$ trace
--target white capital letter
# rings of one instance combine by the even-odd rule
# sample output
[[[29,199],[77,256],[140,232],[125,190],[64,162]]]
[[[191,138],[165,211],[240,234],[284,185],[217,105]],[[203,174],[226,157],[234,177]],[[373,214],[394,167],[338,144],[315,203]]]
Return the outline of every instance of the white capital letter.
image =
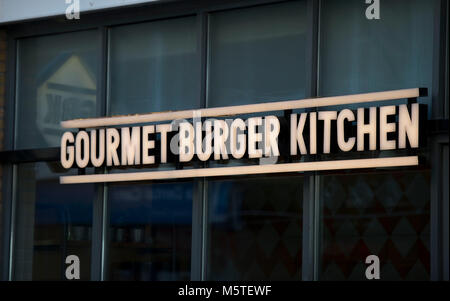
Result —
[[[310,154],[316,154],[317,152],[317,122],[316,117],[317,113],[315,112],[311,112],[310,114],[309,112],[310,122]]]
[[[337,117],[337,112],[335,111],[320,111],[319,114],[318,119],[324,121],[323,146],[323,153],[330,153],[330,147],[331,141],[330,143],[331,137],[331,120],[335,120]]]
[[[406,136],[407,136],[411,147],[416,149],[419,145],[419,104],[415,103],[411,105],[411,117],[408,111],[407,105],[399,105],[399,112],[398,145],[399,149],[406,148]]]
[[[246,147],[246,141],[245,136],[243,133],[239,134],[236,133],[238,129],[243,132],[246,128],[245,122],[242,119],[238,118],[233,121],[231,125],[230,134],[230,150],[232,155],[235,159],[239,159],[243,157],[245,153]],[[239,148],[237,148],[237,144],[239,144]]]
[[[155,159],[153,155],[149,155],[148,152],[149,149],[153,149],[155,146],[155,141],[153,140],[149,140],[149,134],[153,134],[155,130],[155,129],[154,125],[150,125],[148,126],[143,126],[142,129],[142,164],[153,164],[155,163]]]
[[[248,118],[248,150],[249,158],[261,158],[262,156],[262,150],[257,148],[257,143],[262,141],[262,133],[257,133],[257,127],[261,125],[262,125],[262,119],[263,118],[259,117]]]
[[[369,150],[376,150],[376,116],[377,112],[376,111],[376,107],[371,107],[369,113],[370,115],[368,124],[365,124],[364,117],[365,108],[359,108],[357,111],[357,151],[364,151],[364,135],[369,133]]]
[[[264,136],[265,145],[264,150],[266,158],[267,157],[271,156],[271,155],[275,157],[279,156],[279,152],[277,139],[280,132],[280,124],[278,118],[275,116],[267,116],[263,119],[265,120],[264,127],[264,132],[265,138]]]
[[[78,167],[80,168],[84,168],[88,165],[89,159],[89,136],[86,131],[81,131],[77,134],[75,143],[76,151],[76,162]],[[81,148],[82,142],[83,144],[83,151]],[[84,156],[81,155],[83,154]]]
[[[179,125],[179,156],[180,162],[186,162],[191,161],[194,155],[194,129],[192,125],[188,122],[184,122]]]
[[[121,157],[122,165],[132,165],[136,164],[136,165],[140,164],[140,127],[133,127],[131,137],[130,136],[130,127],[125,127],[121,129]]]
[[[201,161],[205,161],[208,160],[212,153],[212,123],[210,120],[206,120],[208,121],[205,121],[203,126],[205,130],[205,136],[203,139],[202,134],[202,122],[196,122],[195,125],[195,134],[196,152],[197,156]],[[204,152],[203,150],[203,143],[205,147],[205,148]]]
[[[90,131],[91,135],[91,160],[92,164],[96,167],[100,167],[104,162],[105,154],[105,129],[99,129],[99,140],[98,151],[99,155],[97,158],[97,130],[92,130]]]
[[[161,163],[166,163],[167,161],[167,133],[172,131],[172,127],[171,124],[159,124],[157,125],[156,126],[156,131],[160,133],[161,135],[161,146],[160,150],[161,154]]]
[[[395,132],[396,128],[396,124],[394,123],[388,123],[387,120],[387,116],[390,115],[394,115],[396,111],[396,107],[394,106],[383,106],[385,107],[380,107],[380,147],[381,150],[390,150],[395,149],[396,144],[396,140],[388,140],[387,138],[387,134],[391,132]]]
[[[66,132],[62,135],[61,140],[61,145],[60,158],[61,164],[64,168],[68,169],[72,167],[74,160],[74,146],[67,146],[67,142],[72,143],[74,142],[74,136],[72,132]]]
[[[228,139],[229,131],[227,123],[223,120],[214,120],[214,160],[220,160],[221,156],[221,154],[223,159],[228,159],[227,151],[225,143]]]
[[[350,122],[355,121],[355,117],[352,111],[348,109],[345,109],[339,113],[337,121],[337,135],[338,145],[341,150],[345,152],[349,151],[354,147],[355,143],[355,137],[352,137],[345,141],[344,123],[346,119]]]
[[[290,132],[291,140],[290,147],[291,149],[290,154],[293,155],[297,155],[297,148],[299,148],[302,155],[307,154],[307,151],[305,143],[303,137],[303,133],[305,122],[306,124],[307,113],[302,113],[301,112],[300,117],[298,124],[297,123],[297,114],[291,114],[291,134]]]
[[[117,149],[120,143],[120,136],[118,130],[115,128],[109,128],[106,130],[107,142],[107,166],[112,166],[114,163],[115,167],[120,165],[119,157],[118,159]]]

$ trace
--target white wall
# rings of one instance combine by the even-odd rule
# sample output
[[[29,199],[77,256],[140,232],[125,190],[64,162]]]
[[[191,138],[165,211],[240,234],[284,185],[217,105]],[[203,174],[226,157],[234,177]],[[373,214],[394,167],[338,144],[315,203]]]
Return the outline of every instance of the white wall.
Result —
[[[45,17],[65,14],[66,9],[69,4],[66,4],[66,0],[0,0],[0,24],[8,22],[13,22],[23,20]],[[80,4],[81,20],[82,18],[82,13],[87,11],[108,8],[117,7],[142,3],[159,1],[161,0],[80,0]]]

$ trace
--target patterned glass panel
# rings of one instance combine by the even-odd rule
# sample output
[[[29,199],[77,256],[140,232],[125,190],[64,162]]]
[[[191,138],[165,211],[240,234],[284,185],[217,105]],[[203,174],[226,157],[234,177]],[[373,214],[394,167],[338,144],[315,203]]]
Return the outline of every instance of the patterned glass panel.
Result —
[[[430,171],[391,171],[387,173],[324,176],[322,182],[322,215],[321,219],[322,249],[320,275],[320,280],[366,280],[365,273],[366,267],[365,258],[370,255],[377,255],[380,260],[380,280],[428,280],[430,272]]]
[[[207,276],[209,280],[301,280],[302,250],[302,218],[303,178],[294,176],[286,177],[261,178],[212,181],[208,183],[209,229],[208,260],[208,272]]]

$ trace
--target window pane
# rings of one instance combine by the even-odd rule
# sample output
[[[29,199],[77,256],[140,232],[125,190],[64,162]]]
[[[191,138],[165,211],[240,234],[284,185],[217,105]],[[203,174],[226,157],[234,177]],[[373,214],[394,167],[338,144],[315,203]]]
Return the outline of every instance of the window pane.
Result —
[[[182,182],[184,183],[138,184],[117,184],[109,186],[108,195],[110,218],[109,236],[110,234],[109,265],[108,270],[109,280],[190,280],[192,215],[193,189],[193,182]]]
[[[80,260],[80,279],[85,280],[90,280],[90,272],[93,202],[95,197],[94,184],[68,185],[59,184],[59,175],[67,175],[57,163],[29,163],[19,165],[17,170],[16,213],[14,251],[14,280],[66,280],[65,273],[67,265],[64,260],[70,255],[77,255]]]
[[[302,252],[302,217],[303,179],[297,175],[287,177],[275,177],[228,180],[212,180],[208,182],[208,231],[209,235],[207,265],[208,270],[207,274],[208,280],[301,280]]]
[[[364,1],[354,0],[327,0],[322,2],[321,10],[320,57],[320,66],[319,95],[325,96],[349,94],[420,87],[428,87],[430,96],[432,85],[432,57],[433,51],[434,1],[424,0],[407,0],[385,1],[380,6],[380,20],[366,20],[365,11],[368,5]],[[430,103],[430,97],[419,99],[425,103]]]
[[[368,266],[365,262],[366,256],[375,255],[380,258],[380,280],[429,280],[430,268],[430,175],[429,171],[401,171],[378,174],[331,175],[323,177],[321,187],[322,216],[321,220],[322,234],[322,249],[320,275],[320,280],[366,280],[365,271]]]
[[[287,3],[213,13],[210,18],[208,97],[208,106],[227,106],[231,105],[303,98],[305,94],[305,79],[306,73],[305,64],[306,10],[305,0]]]
[[[196,20],[194,16],[185,18],[172,19],[112,28],[110,32],[109,88],[109,110],[111,115],[153,112],[172,110],[198,108],[200,100],[198,92],[199,85],[197,55]]]
[[[98,107],[96,102],[97,80],[97,35],[95,31],[89,31],[31,38],[19,40],[18,55],[17,112],[16,149],[54,147],[59,146],[60,138],[63,132],[60,126],[60,121],[78,118],[94,117],[98,115]]]

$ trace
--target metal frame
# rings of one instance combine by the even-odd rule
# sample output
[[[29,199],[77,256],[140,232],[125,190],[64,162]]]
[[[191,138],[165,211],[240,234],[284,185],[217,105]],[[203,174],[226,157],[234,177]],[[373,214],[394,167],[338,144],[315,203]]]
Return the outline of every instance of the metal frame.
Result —
[[[431,192],[430,199],[431,203],[430,214],[430,280],[449,280],[449,214],[448,191],[448,116],[448,109],[449,105],[448,94],[448,22],[449,14],[448,10],[449,6],[447,0],[431,0],[435,10],[433,39],[439,42],[434,44],[433,50],[432,99],[432,119],[428,123],[429,128],[427,132],[429,144],[429,164],[431,167]],[[316,252],[320,252],[320,245],[317,245],[321,235],[319,228],[312,231],[313,235],[312,245],[317,246]],[[313,271],[317,273],[320,263],[320,261],[315,262]],[[320,183],[320,175],[314,179],[317,188]],[[315,201],[320,202],[320,196],[315,194]],[[315,218],[320,218],[320,210],[318,211]],[[318,274],[314,274],[314,280],[318,280]],[[318,44],[320,45],[320,31]],[[312,208],[317,208],[317,203],[315,207],[311,204]],[[318,189],[317,194],[322,191]],[[310,257],[312,261],[316,258]],[[320,58],[320,48],[318,54]]]
[[[302,262],[302,280],[310,281],[317,280],[318,250],[318,241],[319,237],[318,232],[319,227],[318,222],[317,209],[318,203],[316,199],[316,183],[319,179],[316,172],[308,172],[304,174],[303,193],[303,236],[302,247],[303,251]],[[318,81],[319,75],[318,71],[319,55],[319,30],[320,8],[320,0],[307,0],[307,23],[309,24],[306,42],[307,46],[306,51],[306,62],[309,63],[306,67],[306,97],[311,98],[318,96]]]
[[[14,189],[14,170],[15,168],[13,163],[5,163],[3,166],[2,198],[4,211],[2,220],[4,224],[2,228],[4,232],[2,239],[3,256],[2,261],[2,270],[0,276],[0,280],[7,280],[11,279],[12,273],[11,265],[12,259],[12,254],[14,226]],[[15,93],[16,61],[16,55],[17,43],[15,39],[8,35],[7,44],[7,60],[5,96],[5,108],[4,143],[4,149],[13,149],[14,135],[15,103],[14,99]]]
[[[429,137],[430,147],[431,179],[431,205],[430,209],[431,213],[430,219],[431,235],[430,249],[431,261],[431,269],[430,274],[431,280],[449,280],[449,219],[448,170],[449,166],[448,161],[449,157],[448,150],[449,139],[448,132],[448,108],[449,104],[448,95],[448,81],[446,80],[448,69],[448,4],[448,0],[438,0],[434,1],[435,7],[434,40],[437,41],[433,50],[433,78],[432,83],[433,87],[432,98],[432,118],[447,124],[447,129],[441,130],[438,127]]]
[[[198,36],[200,81],[199,85],[200,107],[207,107],[208,16],[211,12],[285,2],[290,0],[213,0],[185,1],[165,0],[160,2],[128,7],[85,13],[81,17],[81,21],[70,21],[61,16],[1,26],[8,31],[8,42],[6,84],[6,105],[4,135],[4,152],[0,152],[0,160],[3,165],[3,184],[4,220],[3,251],[5,261],[0,275],[0,279],[11,280],[14,221],[14,166],[20,163],[38,161],[59,161],[59,150],[55,148],[27,150],[14,150],[14,140],[17,40],[22,38],[87,30],[97,30],[99,35],[99,83],[97,97],[101,115],[107,115],[107,104],[108,82],[107,77],[109,28],[115,26],[192,15],[197,16],[197,30]],[[448,215],[448,186],[442,179],[448,179],[448,126],[445,134],[436,136],[431,156],[434,163],[432,180],[432,241],[433,254],[432,263],[432,279],[449,279],[448,237],[442,237],[449,233]],[[304,184],[303,215],[303,255],[302,280],[317,280],[319,259],[319,200],[320,176],[316,173],[306,173]],[[448,85],[446,79],[448,72],[447,66],[448,60],[448,4],[446,0],[435,0],[440,10],[439,18],[435,18],[435,36],[440,42],[433,55],[433,117],[445,119],[448,125]],[[191,261],[191,280],[206,280],[207,204],[206,194],[208,182],[204,179],[198,179],[195,183],[196,188],[193,209]],[[97,184],[97,192],[98,198],[94,204],[91,280],[106,280],[107,241],[108,217],[107,184]],[[306,60],[307,84],[306,97],[317,97],[320,41],[320,0],[306,0],[307,4],[307,20],[308,24]],[[439,112],[446,112],[444,117]]]
[[[316,218],[315,214],[316,210],[315,193],[315,181],[316,177],[314,172],[305,173],[303,188],[303,232],[302,247],[303,251],[302,258],[302,280],[312,281],[316,279],[316,258],[317,260],[316,251],[316,246],[317,236],[315,232],[317,228],[316,223]]]
[[[192,221],[191,274],[191,280],[196,281],[205,280],[205,273],[204,266],[206,250],[206,233],[204,230],[206,226],[205,216],[207,215],[206,206],[206,196],[205,192],[207,183],[205,178],[199,178],[194,180],[193,212]],[[200,107],[204,108],[207,107],[207,69],[209,18],[208,14],[204,12],[201,12],[196,15],[197,20],[198,58],[198,69],[200,81],[198,86],[198,90],[200,102]]]
[[[430,253],[431,257],[431,280],[449,280],[449,189],[448,184],[449,152],[449,138],[448,133],[437,135],[431,138],[431,174],[431,205],[430,209],[431,213],[430,221],[431,233]]]

